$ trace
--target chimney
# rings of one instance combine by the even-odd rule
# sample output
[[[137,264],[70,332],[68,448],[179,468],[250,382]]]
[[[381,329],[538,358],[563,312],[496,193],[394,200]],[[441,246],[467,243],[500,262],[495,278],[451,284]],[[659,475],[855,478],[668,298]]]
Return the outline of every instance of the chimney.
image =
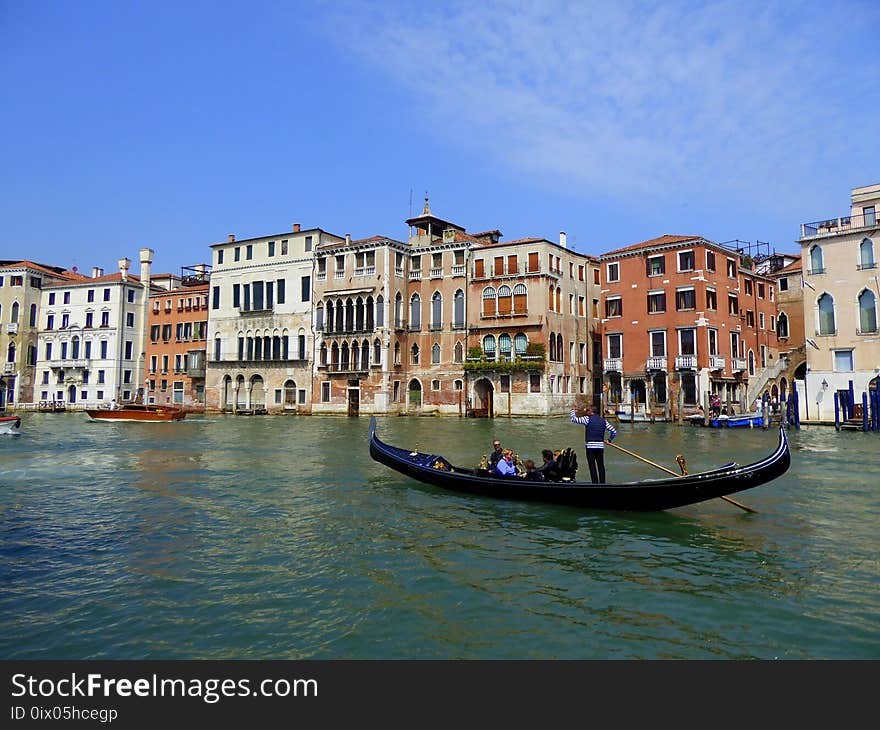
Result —
[[[228,242],[230,242],[230,243],[235,241],[235,234],[228,234]]]
[[[127,258],[123,258],[118,260],[118,264],[121,274],[121,278],[123,282],[127,281],[128,271],[131,265],[131,260]]]
[[[139,253],[140,257],[141,270],[140,277],[142,286],[149,291],[150,286],[151,266],[153,259],[154,251],[149,248],[142,248]]]
[[[99,267],[93,267],[92,272],[92,278],[98,278],[103,276],[104,274],[104,269]]]
[[[293,232],[297,233],[300,232],[301,228],[300,224],[299,223],[295,223],[294,225],[293,223]]]
[[[347,245],[351,243],[351,236],[348,232],[346,235],[345,233],[345,242]]]
[[[566,232],[562,231],[561,231],[559,235],[559,242],[561,247],[566,248],[567,248],[567,237]]]

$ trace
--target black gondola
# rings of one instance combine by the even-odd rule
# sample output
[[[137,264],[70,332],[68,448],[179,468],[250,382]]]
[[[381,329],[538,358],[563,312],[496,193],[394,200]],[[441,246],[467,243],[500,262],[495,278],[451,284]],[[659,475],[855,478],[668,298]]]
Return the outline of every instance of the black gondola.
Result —
[[[784,428],[780,428],[778,445],[773,453],[757,462],[743,466],[731,463],[713,470],[672,478],[648,479],[635,482],[597,485],[580,481],[538,482],[515,477],[496,477],[472,468],[454,466],[440,455],[417,452],[385,444],[376,436],[376,418],[371,416],[369,431],[369,451],[373,459],[417,481],[459,492],[498,498],[547,502],[589,508],[634,511],[654,511],[670,509],[732,494],[764,484],[784,474],[790,466],[790,452]]]

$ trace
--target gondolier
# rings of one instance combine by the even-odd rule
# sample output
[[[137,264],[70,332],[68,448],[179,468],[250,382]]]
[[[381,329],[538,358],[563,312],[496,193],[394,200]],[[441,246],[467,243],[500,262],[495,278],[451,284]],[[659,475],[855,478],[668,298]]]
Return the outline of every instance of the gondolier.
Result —
[[[606,483],[606,476],[604,464],[604,437],[607,430],[611,442],[616,436],[616,429],[602,416],[595,414],[591,405],[587,405],[585,409],[586,415],[578,417],[576,407],[572,407],[570,414],[571,422],[585,426],[585,447],[592,483]]]

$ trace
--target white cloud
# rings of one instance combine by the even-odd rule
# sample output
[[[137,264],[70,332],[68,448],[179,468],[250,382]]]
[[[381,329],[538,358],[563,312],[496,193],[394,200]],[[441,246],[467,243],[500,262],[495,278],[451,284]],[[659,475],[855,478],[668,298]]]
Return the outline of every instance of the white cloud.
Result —
[[[331,19],[339,43],[403,86],[434,134],[456,145],[480,148],[514,171],[558,177],[560,187],[578,186],[587,195],[601,193],[658,196],[703,191],[755,200],[798,195],[790,183],[820,174],[827,144],[842,156],[854,152],[840,138],[856,136],[862,124],[839,100],[859,84],[876,99],[878,94],[839,55],[844,40],[828,31],[847,28],[848,42],[854,43],[854,15],[878,17],[876,9],[800,5],[796,15],[787,4],[727,2],[707,3],[622,3],[496,2],[419,5],[348,5]]]

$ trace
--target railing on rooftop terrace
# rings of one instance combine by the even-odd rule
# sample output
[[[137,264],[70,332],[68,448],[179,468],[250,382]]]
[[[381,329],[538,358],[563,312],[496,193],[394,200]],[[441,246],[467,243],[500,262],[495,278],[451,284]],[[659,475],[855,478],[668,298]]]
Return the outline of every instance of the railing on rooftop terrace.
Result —
[[[859,215],[851,215],[809,223],[801,224],[801,238],[806,238],[814,236],[838,233],[855,229],[875,227],[877,224],[877,218],[876,213],[870,213]]]

